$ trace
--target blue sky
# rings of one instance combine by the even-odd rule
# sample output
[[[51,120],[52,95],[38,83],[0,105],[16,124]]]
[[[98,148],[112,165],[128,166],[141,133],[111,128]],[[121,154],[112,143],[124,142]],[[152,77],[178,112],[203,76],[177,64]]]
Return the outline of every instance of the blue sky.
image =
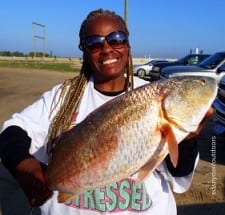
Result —
[[[224,23],[225,17],[225,0],[128,0],[128,26],[130,33],[130,41],[132,49],[132,53],[134,57],[174,57],[179,58],[189,53],[190,49],[200,48],[205,53],[211,54],[218,51],[225,51],[224,47],[225,43],[225,27]],[[40,23],[46,26],[46,52],[50,54],[51,50],[55,56],[66,56],[79,57],[83,55],[78,48],[79,35],[78,34],[81,23],[88,13],[92,10],[100,8],[113,10],[124,18],[124,0],[44,0],[35,0],[31,1],[25,0],[9,0],[1,2],[0,25],[0,51],[20,51],[28,54],[33,49],[32,32],[32,22]],[[37,44],[36,47],[37,51],[42,51],[42,40],[36,40]],[[42,35],[42,28],[35,27],[37,35]]]

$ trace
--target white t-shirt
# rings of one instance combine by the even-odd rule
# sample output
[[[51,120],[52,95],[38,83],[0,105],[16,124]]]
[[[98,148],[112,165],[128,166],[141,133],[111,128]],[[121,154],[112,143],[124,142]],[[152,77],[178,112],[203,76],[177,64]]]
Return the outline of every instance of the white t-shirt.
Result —
[[[41,213],[44,215],[88,215],[92,214],[94,215],[107,213],[114,214],[119,214],[123,215],[128,214],[143,214],[154,215],[163,214],[172,215],[176,214],[176,204],[170,187],[168,181],[171,182],[174,192],[182,193],[188,189],[192,180],[192,174],[185,177],[176,178],[171,176],[167,169],[165,162],[162,162],[154,172],[145,179],[143,183],[138,185],[134,183],[136,174],[133,176],[112,184],[103,188],[92,191],[88,191],[63,204],[57,202],[57,193],[55,190],[53,197],[40,207]],[[49,116],[53,99],[56,91],[59,87],[59,84],[50,91],[44,93],[41,98],[30,106],[29,106],[20,113],[13,114],[12,118],[4,123],[3,128],[4,129],[9,126],[16,125],[26,130],[32,140],[30,149],[30,153],[34,155],[38,159],[44,163],[48,163],[48,156],[46,152],[46,145],[49,126],[59,108],[58,106],[49,118]],[[104,103],[113,98],[113,96],[106,96],[94,89],[94,85],[92,80],[90,80],[87,85],[77,111],[75,124],[80,122],[92,111]],[[135,88],[144,84],[149,83],[141,79],[134,77],[134,86]]]

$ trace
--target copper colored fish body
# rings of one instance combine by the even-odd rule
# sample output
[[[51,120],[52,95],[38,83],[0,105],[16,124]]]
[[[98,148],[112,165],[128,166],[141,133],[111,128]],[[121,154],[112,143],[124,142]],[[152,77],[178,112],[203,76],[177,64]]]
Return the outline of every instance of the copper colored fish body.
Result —
[[[159,165],[169,152],[172,163],[176,166],[178,155],[178,144],[189,134],[197,129],[199,124],[204,117],[211,105],[217,93],[217,87],[216,83],[213,79],[204,77],[184,77],[165,80],[162,80],[145,85],[115,98],[101,106],[88,115],[82,122],[75,127],[61,135],[57,141],[53,157],[49,164],[46,175],[47,182],[50,189],[59,191],[58,202],[64,202],[69,198],[82,193],[86,191],[102,187],[130,176],[136,172],[138,175],[137,181],[141,181]]]

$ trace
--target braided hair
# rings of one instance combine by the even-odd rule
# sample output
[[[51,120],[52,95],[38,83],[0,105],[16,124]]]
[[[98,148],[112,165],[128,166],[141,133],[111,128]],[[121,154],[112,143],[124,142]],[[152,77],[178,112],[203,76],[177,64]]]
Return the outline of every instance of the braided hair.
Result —
[[[61,86],[56,94],[56,95],[60,92],[58,103],[52,106],[51,114],[57,104],[61,103],[59,110],[53,119],[49,129],[49,141],[47,147],[49,155],[51,155],[54,148],[54,141],[60,133],[65,131],[69,129],[71,121],[73,115],[76,111],[80,102],[82,96],[87,83],[92,72],[92,70],[85,56],[84,51],[83,54],[83,61],[81,69],[79,75],[71,79],[66,80]],[[114,12],[107,10],[99,9],[91,12],[88,15],[81,25],[79,34],[80,40],[79,48],[82,49],[82,43],[85,38],[87,34],[87,26],[89,22],[97,17],[102,16],[110,16],[116,18],[122,27],[125,32],[129,35],[128,29],[126,24],[122,17],[121,17]],[[126,81],[125,87],[126,91],[133,89],[133,67],[131,53],[129,48],[128,61],[125,67],[125,71]]]

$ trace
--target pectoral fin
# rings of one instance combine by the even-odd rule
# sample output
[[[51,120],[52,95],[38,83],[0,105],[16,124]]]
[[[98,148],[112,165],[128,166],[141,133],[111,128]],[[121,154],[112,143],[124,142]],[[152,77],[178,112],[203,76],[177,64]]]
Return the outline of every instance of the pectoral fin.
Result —
[[[170,125],[166,120],[162,120],[162,121],[159,126],[159,129],[162,135],[162,143],[163,145],[166,141],[168,145],[168,152],[167,150],[163,150],[156,156],[152,159],[149,160],[138,172],[138,177],[136,181],[138,183],[142,182],[146,176],[152,173],[155,169],[164,159],[169,151],[170,159],[174,167],[176,167],[178,162],[178,145],[176,139],[176,138]]]
[[[168,149],[170,157],[170,159],[174,167],[176,167],[178,162],[178,144],[176,140],[176,138],[171,127],[168,122],[163,122],[160,127],[160,129],[162,133],[168,144]]]

